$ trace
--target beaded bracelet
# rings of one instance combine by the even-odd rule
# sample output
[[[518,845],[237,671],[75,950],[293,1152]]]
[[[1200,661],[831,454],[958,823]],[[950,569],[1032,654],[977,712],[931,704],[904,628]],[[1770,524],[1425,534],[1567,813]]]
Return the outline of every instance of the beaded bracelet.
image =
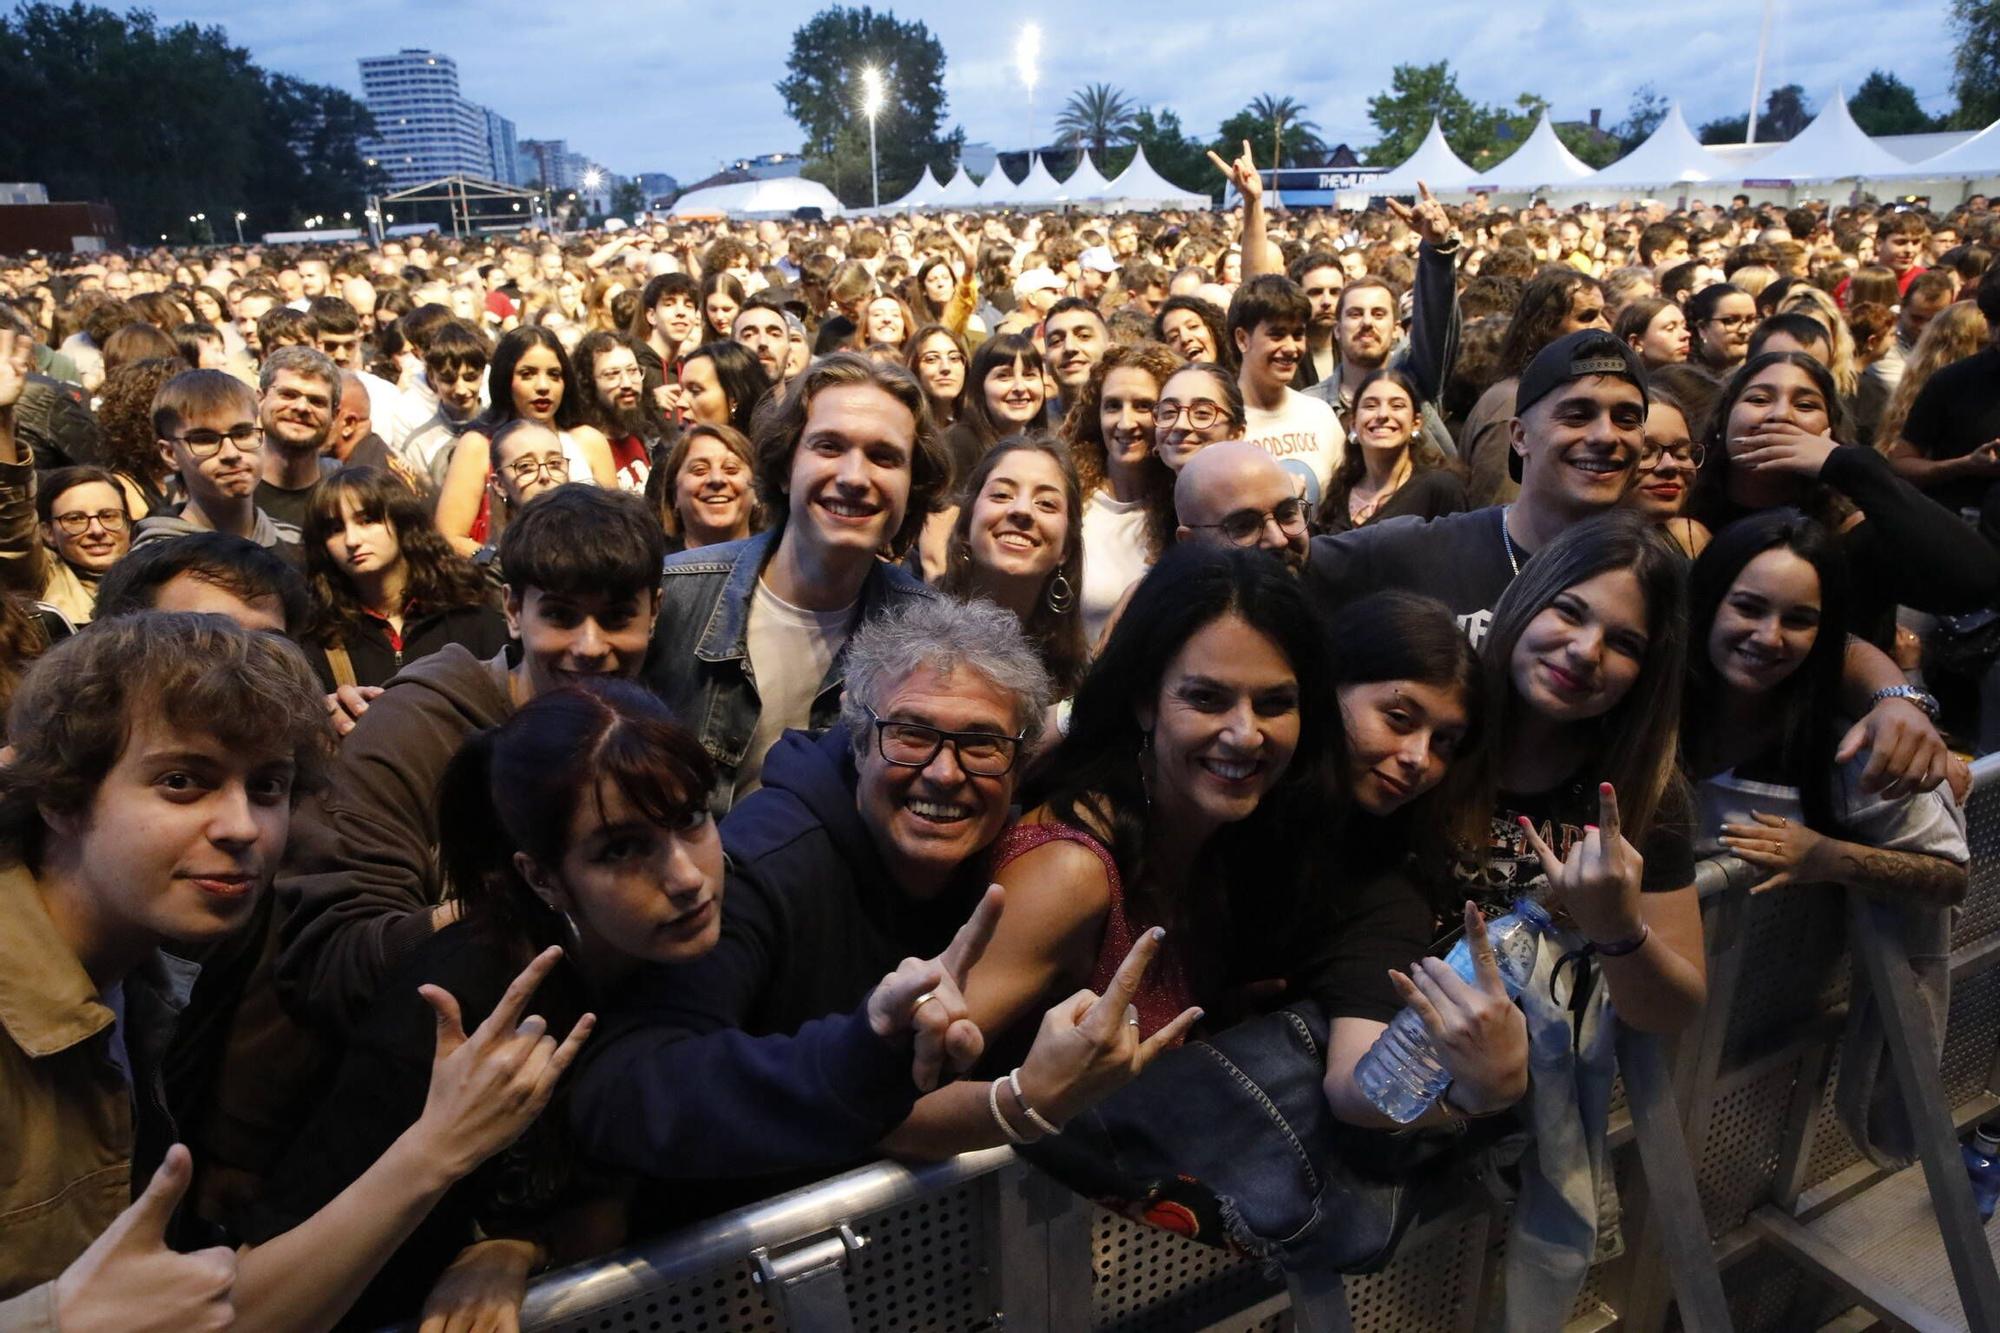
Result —
[[[1007,1081],[1017,1103],[1028,1120],[1045,1135],[1052,1136],[1061,1134],[1060,1128],[1048,1120],[1028,1104],[1022,1092],[1019,1080],[1020,1069],[1017,1067],[1007,1075]]]

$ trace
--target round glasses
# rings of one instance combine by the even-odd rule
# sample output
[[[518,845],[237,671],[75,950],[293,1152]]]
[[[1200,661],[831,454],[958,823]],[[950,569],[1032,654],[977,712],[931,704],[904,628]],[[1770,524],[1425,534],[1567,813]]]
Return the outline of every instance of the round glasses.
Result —
[[[1217,523],[1187,525],[1193,528],[1218,529],[1226,540],[1237,547],[1253,546],[1258,540],[1267,522],[1274,522],[1285,536],[1295,537],[1305,531],[1308,518],[1303,502],[1295,498],[1281,502],[1270,511],[1263,512],[1247,509],[1233,512]]]
[[[1184,406],[1172,400],[1162,400],[1155,403],[1154,420],[1157,428],[1171,428],[1184,417],[1189,428],[1198,430],[1209,428],[1224,417],[1224,409],[1217,404],[1204,400],[1197,400]]]
[[[50,520],[65,534],[78,537],[87,531],[94,520],[108,533],[117,533],[125,530],[129,523],[129,516],[123,509],[108,508],[97,511],[74,511],[53,515]]]

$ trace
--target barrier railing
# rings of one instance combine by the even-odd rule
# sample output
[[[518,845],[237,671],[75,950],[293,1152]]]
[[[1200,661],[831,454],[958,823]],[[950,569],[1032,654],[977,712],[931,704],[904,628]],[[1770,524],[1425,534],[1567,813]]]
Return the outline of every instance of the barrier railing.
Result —
[[[1670,1055],[1655,1041],[1627,1031],[1619,1036],[1622,1088],[1611,1137],[1626,1210],[1627,1253],[1595,1271],[1568,1329],[1665,1330],[1675,1310],[1683,1329],[1781,1333],[1815,1327],[1855,1303],[1908,1327],[2000,1328],[2000,1289],[1957,1157],[1953,1130],[2000,1105],[2000,799],[2000,758],[1979,763],[1968,813],[1974,856],[1973,886],[1952,938],[1952,1003],[1939,1062],[1907,968],[1867,904],[1811,888],[1750,897],[1748,869],[1730,859],[1698,867],[1709,953],[1710,1006]],[[1358,1329],[1374,1333],[1472,1333],[1491,1314],[1504,1217],[1480,1197],[1414,1228],[1384,1272],[1347,1279],[1342,1301],[1303,1308],[1251,1264],[1095,1208],[997,1148],[918,1168],[881,1162],[539,1281],[530,1291],[522,1327],[564,1333],[635,1330],[693,1333],[1028,1329],[1058,1333],[1177,1333],[1181,1330]],[[1832,1109],[1838,1038],[1845,1011],[1850,936],[1898,1035],[1893,1069],[1916,1116],[1922,1168],[1896,1174],[1872,1166],[1847,1140]],[[1817,1232],[1843,1208],[1877,1199],[1910,1205],[1944,1231],[1942,1288],[1955,1308],[1938,1310],[1937,1289],[1912,1297]]]

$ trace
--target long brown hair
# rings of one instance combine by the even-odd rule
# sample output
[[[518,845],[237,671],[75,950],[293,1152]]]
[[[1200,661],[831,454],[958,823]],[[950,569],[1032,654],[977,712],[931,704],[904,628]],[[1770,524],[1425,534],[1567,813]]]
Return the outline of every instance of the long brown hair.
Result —
[[[1163,390],[1167,380],[1187,363],[1163,343],[1146,341],[1111,346],[1097,364],[1063,420],[1061,434],[1070,451],[1084,496],[1091,496],[1106,483],[1107,454],[1102,435],[1101,412],[1104,381],[1113,369],[1138,368],[1153,376],[1157,390]],[[1173,500],[1176,476],[1151,448],[1140,465],[1149,559],[1157,559],[1173,543],[1178,526]]]
[[[313,493],[302,530],[301,543],[314,606],[315,638],[326,644],[340,643],[359,631],[365,616],[350,581],[335,565],[326,543],[344,525],[343,501],[349,501],[363,519],[384,523],[395,533],[406,569],[405,605],[429,611],[465,606],[491,606],[496,604],[491,584],[471,562],[455,551],[437,529],[421,498],[386,471],[369,466],[348,467],[322,480]]]

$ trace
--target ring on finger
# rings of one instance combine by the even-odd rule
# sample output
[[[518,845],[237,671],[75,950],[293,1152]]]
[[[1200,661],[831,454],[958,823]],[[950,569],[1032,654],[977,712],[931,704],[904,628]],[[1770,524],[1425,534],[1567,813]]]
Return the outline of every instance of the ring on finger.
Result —
[[[919,1012],[925,1003],[940,1000],[935,991],[928,991],[918,996],[912,1006],[911,1013],[913,1017]]]

